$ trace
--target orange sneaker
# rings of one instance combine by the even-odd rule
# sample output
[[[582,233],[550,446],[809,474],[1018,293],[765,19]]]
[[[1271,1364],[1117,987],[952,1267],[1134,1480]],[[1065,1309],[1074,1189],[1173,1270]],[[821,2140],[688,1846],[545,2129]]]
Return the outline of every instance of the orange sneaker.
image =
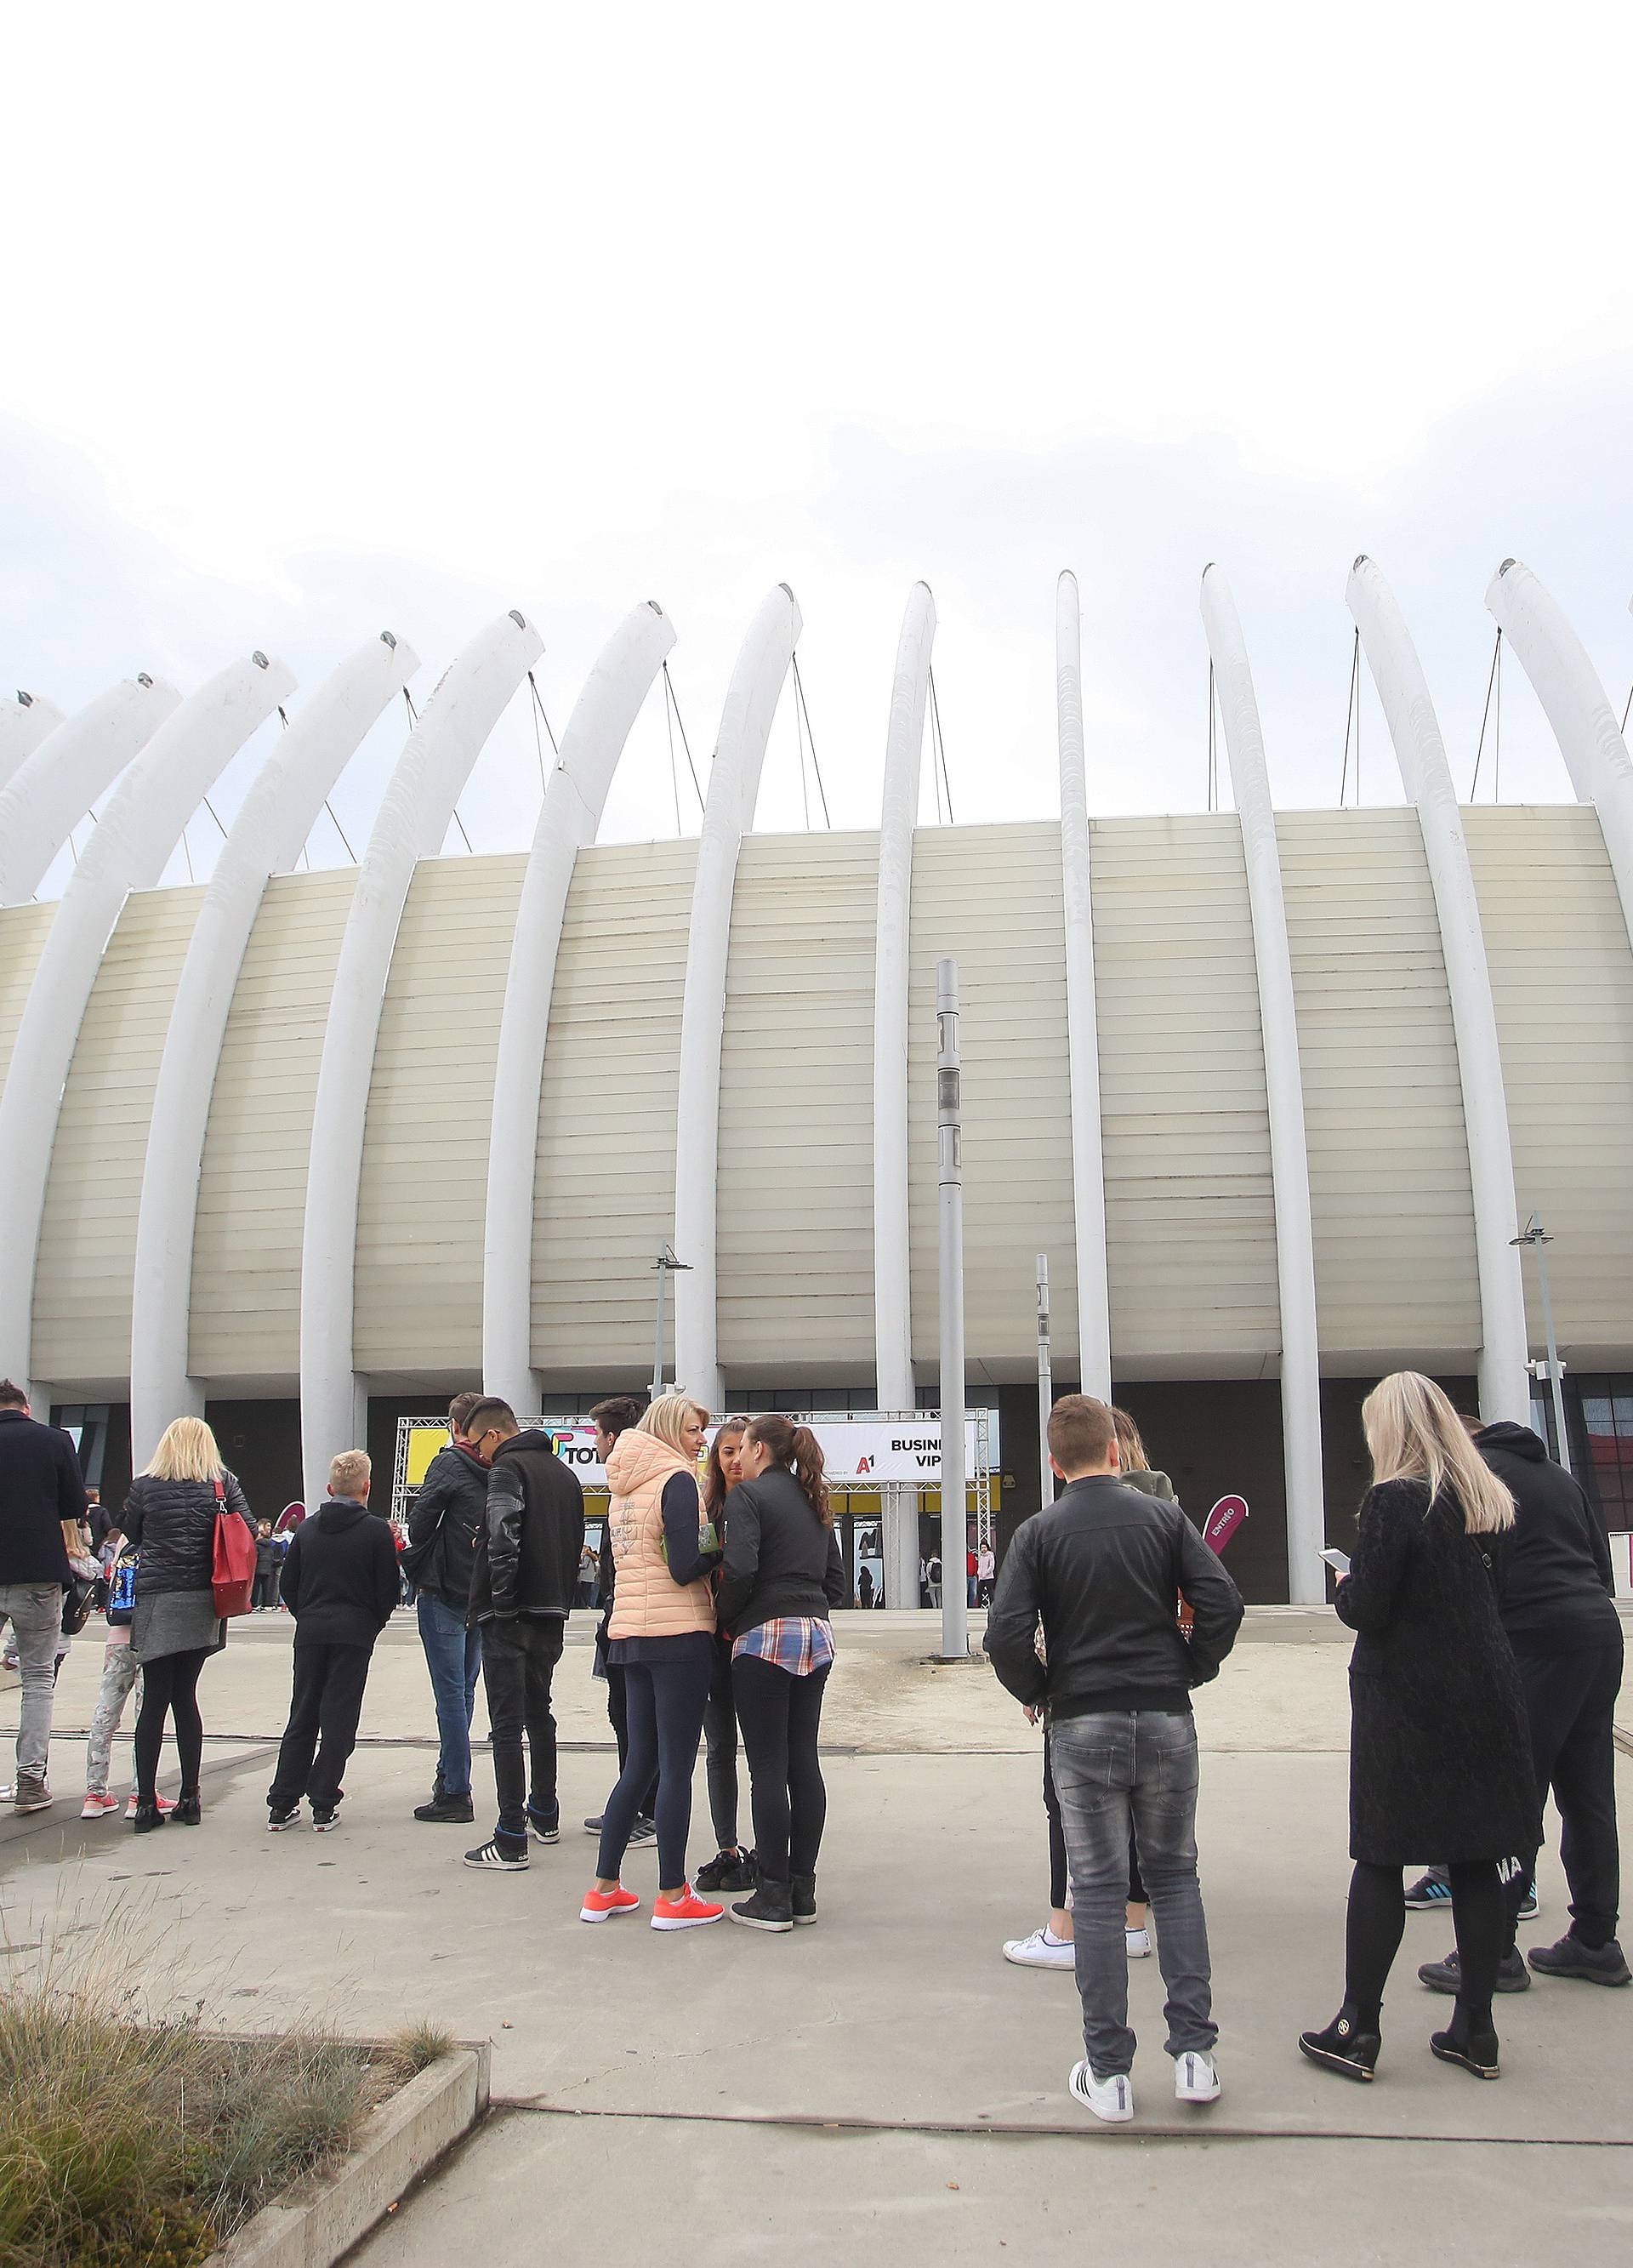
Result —
[[[620,1886],[607,1894],[593,1889],[585,1894],[579,1918],[585,1923],[598,1923],[631,1912],[639,1907],[641,1901],[637,1895]]]
[[[672,1900],[659,1895],[655,1900],[651,1926],[658,1931],[677,1931],[706,1925],[722,1919],[725,1911],[724,1905],[699,1898],[688,1884],[680,1898]]]

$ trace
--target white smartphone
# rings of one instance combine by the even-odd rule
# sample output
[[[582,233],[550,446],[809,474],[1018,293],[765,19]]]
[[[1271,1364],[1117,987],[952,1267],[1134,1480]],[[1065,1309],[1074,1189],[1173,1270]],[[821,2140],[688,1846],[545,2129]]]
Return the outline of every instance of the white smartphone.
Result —
[[[1350,1560],[1348,1554],[1335,1549],[1321,1550],[1319,1556],[1331,1567],[1341,1579],[1348,1576],[1350,1571]]]

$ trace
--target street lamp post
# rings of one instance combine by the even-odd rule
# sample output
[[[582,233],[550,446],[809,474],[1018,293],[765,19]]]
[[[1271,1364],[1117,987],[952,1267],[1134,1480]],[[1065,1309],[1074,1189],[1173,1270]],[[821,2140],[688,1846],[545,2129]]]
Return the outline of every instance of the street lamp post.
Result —
[[[1052,1375],[1048,1255],[1039,1254],[1036,1258],[1040,1482],[1040,1508],[1048,1509],[1055,1499],[1048,1440],[1048,1425],[1052,1402]]]
[[[959,970],[957,960],[943,957],[937,964],[938,1056],[938,1140],[939,1245],[941,1465],[942,1653],[946,1659],[967,1656],[963,1273],[963,1204],[961,1160]]]
[[[690,1264],[678,1261],[669,1240],[661,1241],[654,1265],[657,1275],[655,1351],[651,1398],[655,1401],[663,1394],[666,1344],[666,1302],[667,1281],[670,1275],[678,1272],[691,1272]]]
[[[1545,1233],[1538,1214],[1533,1211],[1521,1234],[1510,1241],[1516,1247],[1532,1246],[1536,1262],[1548,1355],[1547,1367],[1554,1408],[1558,1461],[1567,1471],[1572,1469],[1563,1395],[1563,1372],[1558,1355],[1544,1247],[1554,1240]]]

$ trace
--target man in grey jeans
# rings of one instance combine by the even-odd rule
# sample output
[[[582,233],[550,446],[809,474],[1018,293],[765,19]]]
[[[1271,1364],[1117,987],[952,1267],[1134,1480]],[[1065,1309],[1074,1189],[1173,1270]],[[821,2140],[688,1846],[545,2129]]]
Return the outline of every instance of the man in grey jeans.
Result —
[[[984,1646],[1004,1685],[1026,1706],[1044,1708],[1073,1890],[1077,1977],[1083,2008],[1085,2057],[1069,2075],[1072,2096],[1108,2124],[1132,2118],[1135,2035],[1129,2026],[1124,1927],[1131,1830],[1155,1920],[1176,2099],[1199,2104],[1218,2099],[1209,1949],[1194,1837],[1199,1764],[1189,1690],[1214,1676],[1233,1642],[1244,1609],[1237,1587],[1179,1506],[1133,1489],[1120,1479],[1113,1411],[1095,1398],[1073,1395],[1056,1403],[1047,1428],[1052,1469],[1068,1485],[1054,1505],[1025,1521],[1011,1543],[989,1611]],[[1177,1618],[1181,1594],[1194,1617],[1188,1638]]]
[[[13,1806],[18,1814],[41,1810],[51,1803],[47,1772],[54,1699],[56,1642],[61,1628],[63,1594],[71,1580],[67,1551],[87,1504],[74,1445],[64,1432],[33,1421],[25,1393],[10,1381],[0,1381],[0,1625],[10,1620],[16,1631],[22,1690]]]

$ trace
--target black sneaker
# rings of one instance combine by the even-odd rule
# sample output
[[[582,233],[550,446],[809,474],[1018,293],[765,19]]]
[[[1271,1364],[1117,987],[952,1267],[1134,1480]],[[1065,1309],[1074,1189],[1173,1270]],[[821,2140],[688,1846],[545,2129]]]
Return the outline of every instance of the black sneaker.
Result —
[[[1415,1910],[1450,1909],[1451,1895],[1449,1879],[1431,1868],[1405,1891],[1404,1902],[1408,1908]]]
[[[1347,2005],[1324,2030],[1302,2032],[1298,2038],[1300,2050],[1312,2062],[1355,2081],[1372,2082],[1381,2042],[1379,2034],[1360,2030],[1355,2011]]]
[[[497,1839],[490,1839],[482,1845],[465,1853],[463,1862],[467,1867],[487,1871],[526,1871],[530,1864],[527,1848],[525,1841],[519,1852],[503,1847]]]
[[[1610,1987],[1626,1986],[1633,1978],[1618,1942],[1615,1939],[1600,1948],[1592,1948],[1569,1933],[1554,1945],[1532,1948],[1527,1956],[1531,1969],[1545,1976],[1575,1978]]]
[[[589,1836],[599,1837],[604,1828],[604,1815],[599,1815],[594,1816],[585,1818],[583,1823],[585,1832]]]
[[[279,1832],[295,1826],[298,1822],[299,1805],[297,1803],[285,1808],[271,1806],[268,1810],[268,1830],[273,1832]]]
[[[655,1845],[658,1836],[657,1823],[654,1819],[644,1815],[637,1815],[630,1833],[627,1847],[630,1849]]]
[[[1431,2053],[1438,2059],[1454,2064],[1482,2080],[1496,2080],[1501,2077],[1497,2038],[1493,2029],[1482,2034],[1464,2034],[1454,2029],[1431,2035],[1430,2043]]]
[[[1460,1990],[1460,1957],[1454,1949],[1444,1961],[1422,1964],[1417,1970],[1419,1980],[1431,1990],[1454,1998]],[[1531,1979],[1517,1948],[1512,1948],[1500,1959],[1494,1991],[1499,1993],[1517,1993],[1529,1989]]]
[[[545,1845],[554,1845],[559,1841],[559,1811],[553,1811],[548,1815],[536,1811],[530,1803],[526,1809],[526,1823],[534,1841]]]
[[[812,1874],[791,1877],[792,1918],[796,1926],[814,1925],[818,1918],[816,1897],[816,1877]]]
[[[457,1795],[445,1793],[415,1808],[414,1815],[416,1821],[428,1823],[472,1823],[474,1820],[474,1801],[470,1792]]]
[[[313,1807],[312,1817],[312,1824],[314,1831],[320,1832],[332,1831],[337,1824],[337,1810],[333,1807],[320,1808]]]
[[[752,1891],[757,1883],[757,1873],[752,1856],[739,1849],[729,1852],[723,1850],[697,1870],[694,1878],[695,1887],[701,1891],[734,1893]]]
[[[786,1933],[793,1929],[791,1883],[762,1880],[750,1898],[729,1908],[731,1919],[766,1932]]]

